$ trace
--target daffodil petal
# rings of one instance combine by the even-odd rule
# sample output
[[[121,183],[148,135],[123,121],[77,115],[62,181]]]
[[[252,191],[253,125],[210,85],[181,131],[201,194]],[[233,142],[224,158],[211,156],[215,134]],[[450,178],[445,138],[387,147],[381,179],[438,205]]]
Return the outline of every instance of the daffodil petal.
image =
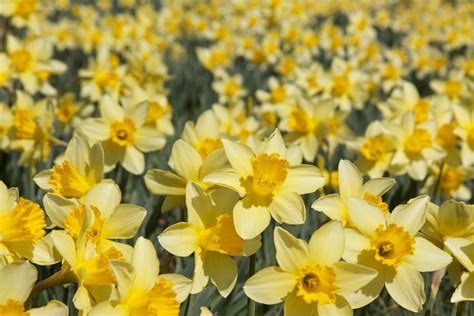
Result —
[[[327,266],[339,261],[342,257],[345,246],[345,239],[343,227],[339,221],[331,221],[318,228],[312,235],[309,242],[309,250],[311,254],[311,258],[318,264]],[[326,242],[331,239],[330,243]]]
[[[377,196],[381,196],[382,195],[391,189],[396,183],[396,181],[392,178],[386,177],[382,177],[384,178],[378,178],[372,179],[363,184],[363,191],[366,192],[370,193]]]
[[[69,214],[71,210],[79,206],[78,201],[73,199],[67,199],[55,194],[48,193],[44,196],[43,201],[44,206],[47,214],[50,219],[55,226],[63,228],[64,226],[64,222]]]
[[[414,246],[415,250],[413,255],[407,256],[404,260],[411,265],[417,270],[421,272],[428,272],[437,270],[447,266],[452,260],[451,256],[427,240],[421,237],[415,237],[415,244]]]
[[[252,174],[251,160],[254,155],[254,153],[248,146],[231,141],[227,140],[223,140],[223,145],[225,152],[227,158],[232,167],[236,169],[240,174],[247,175]]]
[[[116,207],[108,221],[104,224],[103,233],[105,235],[104,238],[111,239],[126,239],[133,238],[136,234],[144,219],[146,215],[146,211],[143,207],[135,205],[127,204],[121,204]]]
[[[385,216],[382,210],[378,207],[362,199],[356,198],[348,198],[347,203],[347,209],[350,217],[357,229],[365,235],[369,237],[373,235],[376,229],[380,226],[385,226],[386,222]]]
[[[310,165],[301,164],[296,166],[290,166],[288,169],[288,174],[284,182],[281,187],[281,191],[286,191],[295,192],[299,194],[305,194],[312,193],[322,187],[325,183],[325,179],[322,175],[320,171],[317,167]]]
[[[138,175],[142,174],[145,168],[145,163],[144,154],[138,150],[135,146],[128,146],[125,151],[125,154],[121,162],[122,166],[129,172],[133,174]]]
[[[318,304],[317,307],[318,315],[336,315],[341,316],[346,315],[351,316],[353,313],[352,309],[348,301],[343,297],[339,295],[337,295],[335,304]]]
[[[186,180],[183,178],[173,173],[166,171],[158,169],[148,170],[144,178],[147,187],[153,194],[162,195],[185,195]]]
[[[33,265],[27,262],[13,262],[0,268],[0,279],[3,285],[9,285],[0,287],[0,304],[5,304],[8,299],[12,299],[23,303],[26,301],[30,293],[37,278],[37,271]]]
[[[474,272],[474,243],[469,240],[461,238],[449,238],[443,243],[450,251],[457,260],[470,272]]]
[[[304,202],[300,195],[296,193],[292,192],[280,192],[273,196],[272,202],[269,207],[271,215],[278,223],[299,224],[304,224],[306,217],[306,211],[305,207]]]
[[[149,127],[143,127],[136,131],[134,140],[134,144],[140,151],[145,152],[149,152],[156,151],[163,148],[166,143],[165,139],[160,133],[157,129]]]
[[[295,294],[295,291],[294,291],[288,295],[285,300],[284,305],[284,315],[307,315],[311,316],[316,314],[317,310],[317,304],[308,304],[300,297]]]
[[[378,273],[377,271],[371,268],[362,265],[344,262],[337,262],[332,265],[335,270],[336,274],[336,283],[339,289],[338,293],[342,295],[347,295],[356,291],[363,287],[373,280],[374,280]]]
[[[158,238],[161,246],[171,253],[178,256],[186,257],[193,253],[197,245],[197,240],[198,236],[196,230],[189,223],[181,222],[168,227]]]
[[[276,304],[282,302],[294,288],[297,282],[295,277],[291,273],[283,271],[281,268],[272,266],[273,267],[268,267],[261,270],[247,280],[243,288],[246,295],[254,301],[264,304]]]
[[[353,229],[345,228],[344,230],[345,240],[345,244],[343,256],[343,259],[347,261],[347,262],[356,263],[360,254],[362,251],[370,248],[370,239],[363,235],[359,232]]]
[[[404,227],[413,237],[421,228],[425,224],[427,205],[429,201],[429,197],[425,196],[420,196],[409,201],[409,203],[404,205],[400,205],[394,209],[387,219],[387,224],[393,223],[399,226]]]
[[[215,184],[231,189],[241,194],[245,194],[245,189],[241,186],[240,182],[241,176],[237,170],[232,168],[223,168],[210,173],[203,178],[203,183]]]
[[[153,286],[159,273],[160,266],[159,264],[159,260],[156,254],[156,251],[151,241],[146,239],[140,236],[136,241],[132,257],[132,262],[131,262],[135,272],[134,283],[142,287],[150,290]]]
[[[454,303],[462,301],[470,301],[474,300],[474,274],[472,273],[465,272],[462,276],[461,278],[461,282],[456,289],[451,298],[451,302]]]
[[[93,206],[97,208],[100,212],[102,216],[107,221],[113,213],[114,209],[119,205],[122,197],[120,189],[116,183],[112,182],[102,182],[94,187],[87,193],[85,197],[84,202],[87,206]]]
[[[233,215],[234,223],[237,233],[244,239],[251,239],[257,236],[265,230],[268,226],[270,222],[271,217],[268,208],[259,206],[247,205],[247,199],[249,198],[245,198],[236,204],[233,211]]]
[[[55,300],[51,300],[53,301],[49,301],[47,305],[45,306],[28,310],[29,315],[34,316],[64,316],[68,315],[68,309],[66,305],[65,306],[62,302]],[[116,315],[118,314],[113,314]]]
[[[340,160],[338,168],[339,182],[339,189],[341,197],[343,200],[347,197],[357,197],[361,196],[362,192],[363,179],[361,173],[353,163],[347,160]]]
[[[397,269],[395,276],[390,280],[385,283],[387,291],[396,302],[403,307],[413,312],[420,312],[425,301],[424,282],[421,273],[417,271],[413,268],[406,264],[401,264]]]
[[[345,207],[341,200],[339,195],[335,194],[332,194],[321,197],[316,201],[311,206],[314,210],[322,212],[331,219],[345,221],[345,217],[344,210]]]
[[[190,292],[192,284],[192,280],[191,280],[186,277],[179,274],[164,274],[159,276],[161,277],[159,278],[163,278],[169,281],[173,284],[173,289],[176,293],[176,298],[180,303],[186,300]]]
[[[274,240],[276,251],[276,258],[279,265],[283,270],[290,272],[297,272],[308,263],[310,255],[309,254],[309,248],[306,242],[293,236],[292,234],[280,227],[276,227],[274,231]]]
[[[237,279],[237,266],[234,260],[228,255],[223,254],[216,252],[211,251],[206,253],[206,256],[204,262],[204,268],[211,281],[217,288],[219,292],[223,297],[227,297],[233,289],[236,283]]]

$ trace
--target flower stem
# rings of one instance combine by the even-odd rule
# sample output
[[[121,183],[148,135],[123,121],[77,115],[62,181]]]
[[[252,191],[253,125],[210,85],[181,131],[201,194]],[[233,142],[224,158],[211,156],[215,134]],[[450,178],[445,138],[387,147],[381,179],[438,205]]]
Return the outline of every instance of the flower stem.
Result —
[[[432,195],[431,197],[433,202],[435,201],[437,196],[439,187],[442,177],[442,175],[444,167],[445,162],[442,162],[440,166],[440,170],[437,178],[433,189]]]
[[[254,254],[250,256],[249,261],[249,269],[248,278],[249,278],[255,274],[256,266],[256,254]],[[255,316],[255,301],[254,301],[249,298],[248,300],[247,309],[247,316]]]
[[[455,316],[457,315],[458,303],[459,302],[457,302],[453,304],[453,307],[451,312],[451,316]]]
[[[429,315],[433,315],[436,298],[442,279],[446,272],[446,267],[436,271],[433,275],[433,281],[432,279],[430,298],[429,298],[427,314]]]

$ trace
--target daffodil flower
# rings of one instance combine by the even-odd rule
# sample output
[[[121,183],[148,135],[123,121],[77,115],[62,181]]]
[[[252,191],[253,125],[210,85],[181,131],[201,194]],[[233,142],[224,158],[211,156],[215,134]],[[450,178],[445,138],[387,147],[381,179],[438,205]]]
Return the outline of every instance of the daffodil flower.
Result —
[[[136,242],[130,263],[121,261],[111,260],[110,265],[117,282],[118,298],[102,302],[97,305],[90,311],[89,316],[109,315],[126,316],[130,315],[161,314],[170,316],[179,314],[180,305],[188,296],[191,286],[191,280],[183,276],[176,274],[167,274],[159,275],[160,265],[154,246],[149,240],[140,237]]]
[[[352,224],[348,211],[348,199],[352,197],[364,199],[373,205],[378,206],[386,215],[389,212],[387,204],[382,200],[381,196],[393,187],[395,180],[387,177],[372,179],[363,184],[363,176],[354,164],[347,160],[340,160],[338,168],[338,172],[339,194],[332,194],[324,196],[320,198],[312,204],[312,208],[323,213],[327,216],[332,219],[340,220],[344,226],[351,226]]]
[[[109,96],[104,96],[100,105],[101,118],[93,118],[84,120],[80,128],[83,134],[91,140],[102,142],[105,155],[105,163],[108,168],[112,168],[119,162],[129,172],[135,174],[139,174],[143,173],[145,166],[144,153],[159,150],[165,145],[165,140],[157,129],[150,127],[144,125],[148,111],[148,107],[147,103],[142,103],[137,105],[124,107],[121,106]]]
[[[248,146],[227,140],[223,140],[224,148],[227,158],[232,168],[225,168],[214,172],[204,177],[204,182],[216,184],[230,188],[244,197],[235,206],[233,212],[233,218],[237,232],[244,239],[254,238],[264,231],[269,224],[272,216],[278,223],[299,224],[304,223],[306,215],[304,203],[300,195],[311,193],[323,186],[325,181],[318,168],[311,165],[300,164],[292,159],[291,151],[286,148],[279,130],[276,131],[254,151]]]
[[[50,244],[44,238],[45,234],[46,224],[43,211],[38,204],[26,199],[19,197],[18,189],[14,188],[8,189],[4,183],[0,180],[0,266],[7,262],[24,257],[38,264],[51,264],[55,262]]]
[[[226,166],[227,162],[224,150],[220,149],[216,150],[202,159],[198,151],[190,144],[182,140],[177,140],[172,147],[171,153],[168,164],[175,173],[159,169],[153,169],[148,171],[145,176],[145,183],[148,189],[154,194],[161,195],[166,195],[162,207],[162,211],[168,211],[177,206],[184,205],[185,201],[186,185],[191,181],[199,184],[204,190],[211,186],[203,182],[203,178],[208,174],[222,167]]]
[[[102,181],[103,177],[104,161],[104,152],[100,143],[96,143],[91,147],[83,137],[79,136],[75,136],[69,143],[66,149],[64,157],[61,163],[57,164],[51,169],[42,171],[36,175],[33,179],[40,188],[46,191],[68,198],[82,198],[96,184]]]
[[[277,227],[274,232],[274,239],[276,250],[276,258],[279,266],[272,266],[263,269],[247,280],[244,286],[244,291],[248,297],[260,303],[269,305],[284,302],[284,314],[288,316],[297,315],[305,316],[320,315],[352,315],[352,309],[347,299],[349,295],[367,284],[377,276],[376,270],[360,265],[340,261],[343,253],[345,244],[343,228],[339,221],[331,221],[315,231],[308,242],[298,239],[282,228]]]
[[[36,316],[47,315],[64,316],[68,315],[68,308],[61,302],[54,300],[49,301],[47,306],[25,310],[24,304],[27,300],[34,285],[37,279],[38,275],[37,271],[33,265],[27,262],[14,262],[0,268],[0,280],[2,281],[2,285],[0,288],[0,315],[27,315]]]
[[[454,303],[464,301],[474,301],[474,259],[473,255],[474,251],[474,243],[470,240],[462,238],[451,238],[445,241],[446,246],[457,260],[468,270],[463,272],[461,277],[461,281],[454,292],[451,298],[451,302]]]
[[[131,250],[129,245],[113,241],[111,239],[129,239],[135,236],[146,215],[146,210],[140,206],[129,204],[120,204],[122,196],[119,187],[109,179],[93,187],[84,197],[83,201],[79,201],[75,199],[67,199],[59,195],[48,193],[43,200],[46,212],[51,221],[54,226],[65,229],[70,236],[76,239],[80,236],[85,224],[86,213],[90,213],[93,219],[93,224],[85,229],[86,239],[94,242],[97,246],[97,251],[102,252],[112,247],[121,251],[125,257],[129,257]]]
[[[238,194],[227,189],[217,189],[210,195],[206,194],[197,184],[191,182],[187,185],[186,199],[188,222],[181,222],[168,227],[159,237],[160,244],[169,252],[178,256],[186,257],[194,253],[195,265],[191,293],[198,293],[206,286],[210,279],[222,296],[227,297],[234,287],[237,280],[237,265],[231,256],[248,256],[256,252],[261,244],[259,238],[244,240],[238,235],[235,229],[232,214],[232,210],[238,199]]]
[[[377,270],[379,274],[376,278],[352,296],[348,298],[354,308],[364,306],[374,300],[380,293],[385,285],[389,294],[399,305],[413,312],[421,311],[425,298],[423,277],[420,272],[427,272],[434,271],[447,266],[452,260],[451,256],[437,247],[427,240],[416,235],[425,222],[427,205],[429,198],[424,195],[411,200],[408,204],[397,206],[387,217],[380,208],[364,200],[348,197],[348,211],[355,229],[346,228],[345,232],[346,240],[346,247],[343,257],[346,261],[362,264]]]

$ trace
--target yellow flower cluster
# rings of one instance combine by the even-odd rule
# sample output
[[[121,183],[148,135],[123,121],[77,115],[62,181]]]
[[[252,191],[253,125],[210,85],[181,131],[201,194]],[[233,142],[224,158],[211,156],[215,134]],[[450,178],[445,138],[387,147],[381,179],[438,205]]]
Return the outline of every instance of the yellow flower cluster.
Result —
[[[101,0],[88,3],[67,0],[0,0],[0,315],[68,315],[71,311],[85,315],[242,315],[247,308],[247,315],[351,315],[356,308],[372,314],[369,305],[383,304],[432,314],[437,306],[474,301],[474,41],[474,4],[468,1],[401,1],[297,0],[187,1]],[[433,272],[427,305],[424,274]],[[439,286],[446,272],[451,284]]]

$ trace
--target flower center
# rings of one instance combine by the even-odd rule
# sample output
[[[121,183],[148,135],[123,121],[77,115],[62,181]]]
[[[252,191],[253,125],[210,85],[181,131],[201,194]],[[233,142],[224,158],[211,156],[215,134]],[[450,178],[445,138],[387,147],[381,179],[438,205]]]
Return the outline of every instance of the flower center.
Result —
[[[271,90],[271,99],[273,103],[279,103],[285,101],[287,98],[287,92],[284,86],[280,85],[277,86]]]
[[[279,153],[274,153],[270,155],[264,153],[257,156],[253,156],[251,161],[253,174],[245,179],[241,178],[241,185],[245,188],[248,195],[254,193],[263,197],[271,195],[285,180],[287,176],[289,164],[287,160],[281,159]]]
[[[69,101],[61,102],[59,106],[57,112],[57,117],[60,122],[64,124],[68,123],[74,116],[77,113],[78,109],[74,102],[67,100]]]
[[[9,299],[8,298],[5,305],[0,305],[0,315],[11,316],[26,316],[30,314],[26,312],[24,312],[24,305],[20,302],[15,300]]]
[[[209,138],[205,138],[199,142],[194,145],[195,148],[203,159],[216,150],[222,147],[222,142],[219,138],[213,139]]]
[[[158,282],[156,282],[153,288],[146,293],[133,293],[125,300],[130,309],[130,315],[154,315],[173,316],[179,314],[179,307],[180,305],[176,298],[176,293],[173,288],[173,284],[169,281],[161,277]]]
[[[10,56],[11,62],[16,72],[17,72],[21,73],[26,71],[29,67],[32,61],[32,57],[30,53],[26,50],[22,49],[14,51],[10,54]]]
[[[345,75],[341,76],[337,76],[333,78],[333,81],[331,91],[331,95],[334,97],[340,97],[348,94],[350,86],[349,78]]]
[[[414,246],[415,241],[404,228],[400,227],[395,224],[391,224],[386,227],[381,225],[376,229],[374,238],[371,241],[371,249],[375,251],[375,259],[383,264],[390,266],[398,267],[401,263],[404,257],[408,255],[412,255],[414,252]]]
[[[440,144],[444,147],[450,147],[456,144],[457,142],[457,137],[454,132],[457,125],[455,121],[451,123],[443,124],[438,130],[436,137],[437,142]]]
[[[118,145],[124,147],[128,146],[133,145],[134,141],[135,132],[136,130],[134,122],[130,119],[127,118],[120,122],[118,121],[112,123],[110,128],[111,140]]]
[[[39,205],[29,200],[22,198],[21,197],[14,208],[4,215],[0,215],[0,241],[7,242],[17,242],[24,241],[33,243],[41,239],[45,233],[44,229],[46,225],[43,212]]]
[[[50,184],[54,186],[53,193],[60,195],[67,198],[80,198],[86,194],[90,190],[90,185],[87,181],[76,169],[68,160],[64,160],[62,164],[53,166],[53,172],[48,182]]]
[[[458,81],[454,80],[450,80],[446,82],[445,89],[445,94],[451,99],[453,99],[458,98],[461,88],[461,83]]]
[[[102,71],[97,71],[94,75],[93,79],[98,86],[103,89],[114,89],[117,85],[120,78],[118,73],[114,71],[100,70]]]
[[[224,90],[224,94],[228,97],[232,97],[236,95],[239,91],[240,90],[240,86],[236,81],[231,79],[225,85]]]
[[[23,18],[26,18],[36,10],[36,0],[19,0],[21,1],[17,4],[16,13],[17,15]]]
[[[81,203],[81,205],[73,209],[66,218],[64,222],[64,227],[73,238],[78,238],[84,225],[85,218],[87,209],[85,205]],[[101,236],[104,223],[104,219],[101,214],[98,208],[91,206],[91,208],[94,214],[94,224],[86,230],[86,236],[87,240],[99,241]]]
[[[399,77],[399,73],[398,69],[395,65],[391,64],[388,64],[384,69],[383,74],[384,78],[392,80],[397,80]]]
[[[431,135],[426,129],[416,128],[413,133],[413,134],[406,138],[404,143],[405,149],[406,154],[410,157],[414,157],[419,156],[424,148],[429,148],[432,144]]]
[[[114,284],[116,281],[112,271],[109,265],[109,260],[113,259],[120,260],[124,259],[123,255],[120,251],[113,247],[111,247],[101,254],[81,263],[78,268],[79,272],[82,268],[86,272],[85,277],[82,281],[81,279],[83,285],[95,286],[96,285]]]
[[[209,251],[216,251],[225,254],[236,256],[240,255],[242,251],[244,241],[237,233],[235,230],[233,219],[231,215],[227,214],[222,214],[217,217],[217,221],[215,225],[200,232],[199,243],[201,247]]]
[[[43,133],[34,120],[34,114],[30,110],[24,109],[17,109],[14,114],[13,121],[13,125],[15,129],[15,136],[20,139],[24,139],[37,140],[41,139]]]
[[[387,215],[389,214],[389,211],[388,204],[384,202],[383,201],[381,197],[376,195],[370,194],[372,193],[365,192],[364,195],[364,199],[370,203],[374,204],[380,208],[386,216]]]
[[[316,303],[321,304],[334,304],[336,300],[336,292],[338,288],[336,285],[336,274],[333,268],[324,266],[316,265],[317,266],[303,268],[300,272],[301,276],[298,281],[297,286],[296,295],[302,297],[304,301],[308,304]]]
[[[385,141],[382,136],[378,136],[374,137],[368,138],[365,144],[361,146],[360,151],[363,157],[368,160],[371,161],[375,162],[379,161],[382,157],[384,157],[387,151],[387,147]]]
[[[442,171],[443,172],[440,183],[441,190],[445,192],[450,192],[455,191],[463,184],[464,180],[464,176],[462,172],[458,169],[454,167],[450,166],[446,166]]]
[[[415,121],[418,123],[422,122],[427,120],[429,111],[431,107],[429,103],[424,99],[420,99],[413,107],[413,111],[415,115]]]
[[[168,114],[171,110],[169,104],[164,105],[166,106],[161,106],[158,102],[154,101],[149,101],[148,106],[149,104],[149,110],[146,118],[145,123],[149,125],[154,123],[161,118],[166,114]]]
[[[298,107],[296,107],[291,111],[289,119],[289,128],[292,130],[303,133],[307,133],[312,131],[315,127],[309,119],[307,113],[302,108]]]

